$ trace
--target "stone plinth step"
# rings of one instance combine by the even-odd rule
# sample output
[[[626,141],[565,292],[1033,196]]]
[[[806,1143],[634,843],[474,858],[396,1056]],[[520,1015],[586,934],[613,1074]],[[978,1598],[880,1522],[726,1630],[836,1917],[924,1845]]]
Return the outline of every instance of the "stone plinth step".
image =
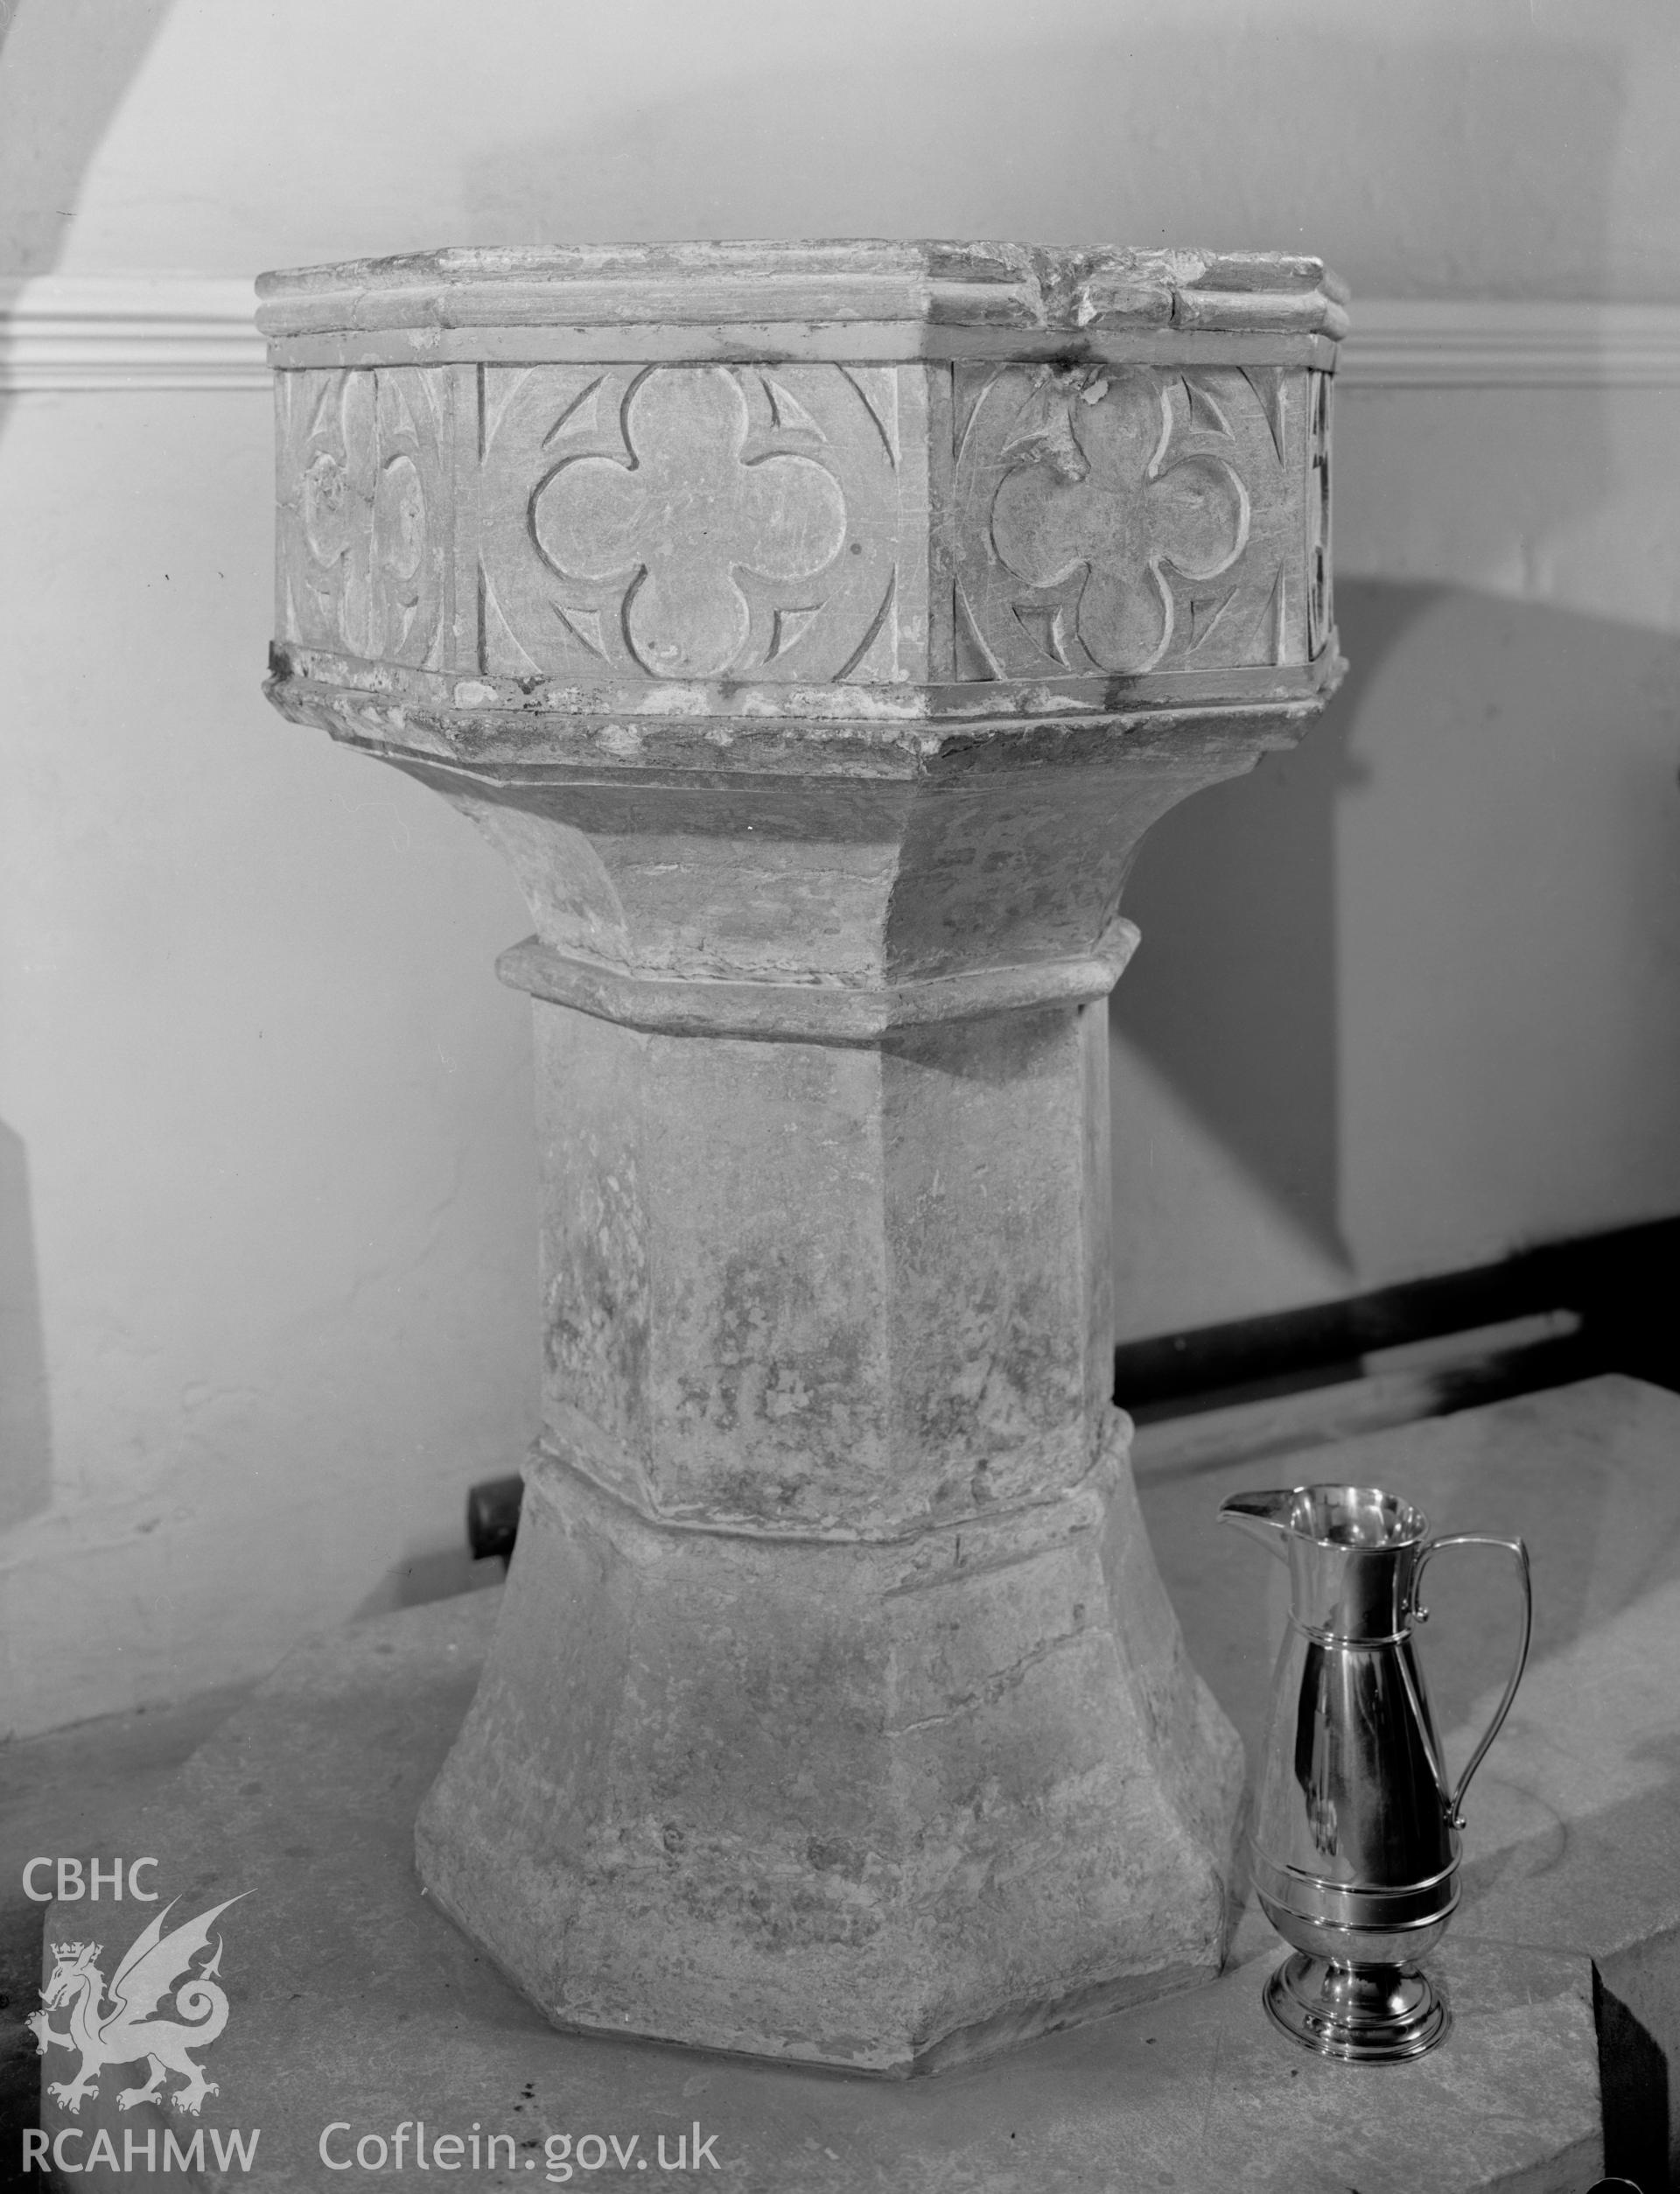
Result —
[[[1656,2192],[1668,2129],[1650,2112],[1675,2042],[1662,2007],[1679,1999],[1680,1839],[1673,1835],[1680,1687],[1668,1679],[1679,1652],[1680,1398],[1609,1378],[1317,1451],[1295,1472],[1287,1455],[1142,1477],[1144,1508],[1193,1651],[1253,1748],[1264,1695],[1270,1567],[1212,1528],[1225,1480],[1376,1479],[1425,1504],[1436,1527],[1522,1531],[1534,1546],[1538,1623],[1529,1685],[1472,1794],[1464,1907],[1433,1966],[1455,2015],[1446,2043],[1415,2064],[1364,2069],[1320,2062],[1272,2032],[1259,1987],[1282,1946],[1253,1915],[1238,1928],[1239,1966],[1219,1981],[928,2078],[849,2078],[553,2029],[424,1896],[412,1868],[415,1811],[470,1701],[500,1596],[493,1591],[383,1618],[302,1649],[190,1761],[168,1798],[136,1817],[122,1846],[155,1854],[172,1925],[239,1896],[218,1924],[227,2028],[196,2052],[214,2087],[197,2116],[117,2100],[144,2069],[109,2065],[75,2114],[48,2096],[42,2120],[88,2187],[379,2187],[522,2186],[628,2182],[642,2190],[716,2183],[751,2194],[932,2189],[942,2194],[1275,2189],[1292,2194],[1446,2194],[1491,2186],[1583,2194],[1606,2166],[1594,1964],[1612,2117],[1609,2162]],[[1423,1648],[1455,1757],[1502,1670],[1502,1602],[1472,1572],[1452,1595],[1445,1557],[1431,1574],[1435,1612]],[[48,1940],[101,1937],[106,1978],[153,1909],[56,1906]],[[203,2131],[202,2167],[145,2172],[145,2153],[185,2148]],[[216,2164],[232,2134],[261,2131],[250,2170]],[[42,2077],[67,2081],[77,2060],[54,2048]]]
[[[1490,2186],[1580,2190],[1597,2175],[1600,2136],[1591,1968],[1586,1959],[1457,1939],[1438,1963],[1456,2016],[1450,2042],[1416,2066],[1371,2071],[1319,2062],[1272,2032],[1260,2008],[1261,1959],[1209,1986],[1044,2039],[976,2067],[908,2081],[836,2077],[637,2043],[556,2034],[422,1894],[411,1861],[412,1816],[471,1696],[500,1595],[491,1592],[384,1617],[299,1651],[183,1770],[178,1794],[136,1823],[178,1920],[244,1893],[220,1924],[228,2023],[200,2055],[217,2086],[195,2118],[146,2102],[122,2113],[116,2099],[141,2072],[111,2067],[74,2116],[48,2099],[47,2130],[74,2127],[64,2160],[90,2159],[101,2127],[141,2170],[84,2176],[83,2187],[204,2186],[440,2188],[434,2143],[457,2134],[462,2184],[507,2187],[614,2181],[648,2190],[716,2184],[751,2194],[857,2194],[864,2189],[1027,2194],[1166,2186],[1180,2194],[1228,2194],[1232,2186],[1387,2194]],[[165,2129],[187,2152],[199,2128],[206,2134],[202,2170],[144,2172],[148,2134],[161,2165]],[[253,2169],[217,2171],[214,2136],[258,2129]],[[127,1904],[108,1913],[107,1975],[145,1915]],[[48,1934],[88,1933],[89,1908],[56,1907]],[[500,2136],[494,2169],[471,2169],[472,2129]],[[43,2076],[67,2078],[74,2061],[56,2049]],[[424,2121],[427,2169],[416,2163],[415,2120]],[[407,2120],[401,2169],[390,2144]]]

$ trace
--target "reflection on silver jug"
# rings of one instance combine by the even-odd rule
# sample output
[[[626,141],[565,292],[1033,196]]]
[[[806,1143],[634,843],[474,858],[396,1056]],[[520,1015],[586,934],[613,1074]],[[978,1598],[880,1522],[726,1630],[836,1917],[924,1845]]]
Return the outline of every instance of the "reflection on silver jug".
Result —
[[[1270,1978],[1264,2000],[1273,2021],[1315,2052],[1351,2061],[1390,2061],[1421,2055],[1446,2036],[1449,2009],[1418,1964],[1438,1942],[1458,1903],[1462,1798],[1510,1707],[1526,1661],[1532,1618],[1528,1553],[1522,1541],[1464,1533],[1429,1539],[1427,1518],[1406,1501],[1375,1488],[1324,1484],[1236,1495],[1222,1504],[1219,1518],[1252,1532],[1289,1564],[1291,1616],[1276,1670],[1256,1813],[1253,1877],[1263,1910],[1295,1952]],[[1451,1789],[1410,1631],[1427,1615],[1418,1596],[1425,1563],[1445,1546],[1496,1546],[1516,1562],[1522,1591],[1522,1644],[1499,1707],[1454,1790]]]

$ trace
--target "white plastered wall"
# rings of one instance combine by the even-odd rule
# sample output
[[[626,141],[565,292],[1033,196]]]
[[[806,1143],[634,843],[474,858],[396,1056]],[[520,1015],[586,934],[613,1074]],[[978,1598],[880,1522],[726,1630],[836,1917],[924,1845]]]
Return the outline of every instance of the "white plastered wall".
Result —
[[[444,1580],[471,1481],[514,1466],[534,1426],[537,1358],[526,1001],[494,982],[493,955],[529,926],[506,871],[433,796],[273,718],[257,691],[270,620],[270,421],[261,393],[156,391],[0,396],[0,1729],[34,1729],[257,1672],[302,1633]],[[808,4],[803,0],[652,0],[633,11],[528,0],[18,0],[0,49],[0,273],[249,275],[264,266],[447,243],[676,235],[934,234],[1319,249],[1365,297],[1680,302],[1680,42],[1663,4],[1320,0]],[[1498,1255],[1522,1243],[1680,1210],[1680,452],[1675,386],[1616,387],[1347,389],[1338,412],[1336,548],[1350,688],[1306,747],[1169,817],[1144,850],[1132,904],[1147,938],[1114,1008],[1121,1321],[1129,1335],[1270,1309]]]

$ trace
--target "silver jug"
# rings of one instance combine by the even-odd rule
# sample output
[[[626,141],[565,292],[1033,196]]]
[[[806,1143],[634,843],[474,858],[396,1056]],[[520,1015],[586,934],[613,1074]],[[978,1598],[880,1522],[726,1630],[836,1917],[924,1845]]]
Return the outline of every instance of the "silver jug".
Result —
[[[1275,1672],[1253,1831],[1254,1882],[1263,1910],[1295,1952],[1270,1978],[1264,1998],[1270,2017],[1285,2033],[1320,2054],[1358,2062],[1390,2061],[1421,2055],[1445,2037],[1450,2012],[1418,1962],[1438,1944],[1458,1903],[1463,1795],[1508,1714],[1526,1663],[1531,1622],[1529,1557],[1523,1542],[1474,1533],[1429,1539],[1427,1517],[1410,1503],[1373,1487],[1319,1484],[1236,1495],[1222,1504],[1219,1518],[1251,1532],[1288,1563],[1292,1593],[1291,1615]],[[1454,1789],[1450,1785],[1410,1630],[1427,1615],[1418,1596],[1424,1566],[1445,1546],[1496,1546],[1516,1560],[1522,1591],[1522,1643],[1499,1707]]]

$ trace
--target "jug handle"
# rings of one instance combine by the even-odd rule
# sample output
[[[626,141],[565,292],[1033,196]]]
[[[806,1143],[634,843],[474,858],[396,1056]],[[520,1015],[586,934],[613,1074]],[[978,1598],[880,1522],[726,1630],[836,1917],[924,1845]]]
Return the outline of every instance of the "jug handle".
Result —
[[[1424,1567],[1433,1555],[1447,1546],[1478,1545],[1496,1547],[1510,1554],[1516,1565],[1523,1595],[1522,1635],[1516,1656],[1498,1707],[1469,1761],[1447,1805],[1449,1825],[1460,1830],[1465,1825],[1461,1805],[1471,1780],[1498,1734],[1509,1710],[1525,1668],[1531,1637],[1532,1604],[1530,1558],[1522,1539],[1507,1539],[1486,1534],[1466,1533],[1441,1536],[1421,1546],[1413,1572],[1411,1616],[1416,1622],[1428,1621],[1428,1611],[1418,1595]],[[1445,1801],[1446,1777],[1438,1770]],[[1410,1674],[1406,1673],[1407,1691],[1410,1691]]]

